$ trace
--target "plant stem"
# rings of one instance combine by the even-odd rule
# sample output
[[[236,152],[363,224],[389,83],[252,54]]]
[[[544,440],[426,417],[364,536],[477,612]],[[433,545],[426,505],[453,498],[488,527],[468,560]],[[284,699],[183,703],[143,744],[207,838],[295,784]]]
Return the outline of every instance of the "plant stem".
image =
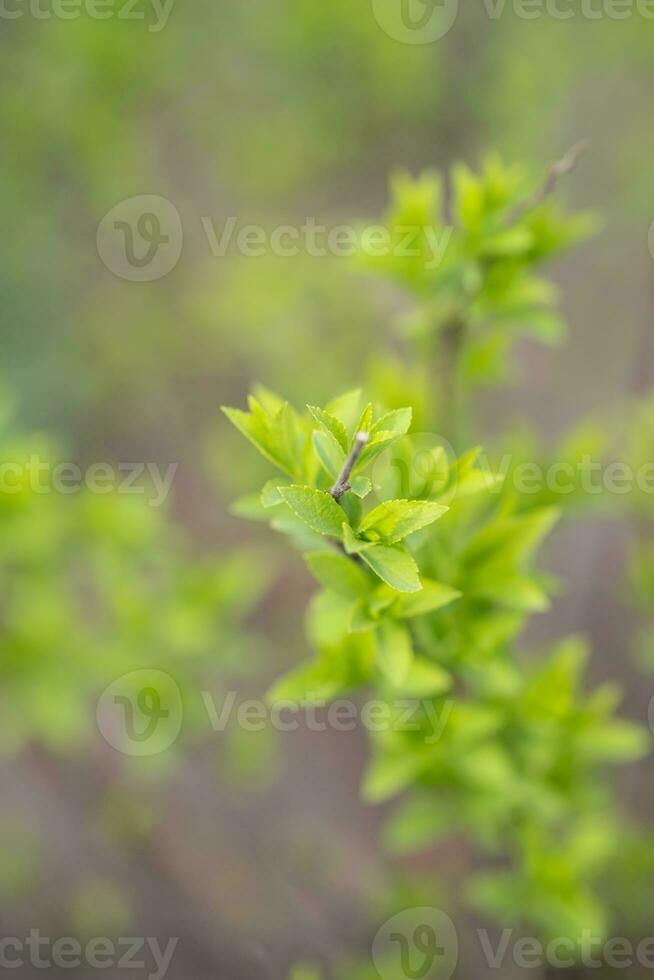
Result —
[[[360,430],[357,434],[352,447],[339,476],[335,483],[329,491],[332,497],[338,502],[345,492],[352,488],[349,479],[353,469],[364,447],[369,439],[369,433]]]
[[[531,197],[514,209],[509,218],[509,223],[513,223],[526,213],[539,205],[553,193],[561,177],[565,176],[574,170],[580,158],[588,149],[590,145],[588,141],[581,141],[574,145],[562,158],[551,165],[542,185]]]

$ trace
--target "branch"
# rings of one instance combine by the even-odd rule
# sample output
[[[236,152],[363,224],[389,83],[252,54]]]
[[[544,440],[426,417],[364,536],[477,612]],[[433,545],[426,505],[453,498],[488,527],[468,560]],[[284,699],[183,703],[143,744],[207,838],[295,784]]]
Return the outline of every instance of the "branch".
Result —
[[[555,190],[560,179],[573,171],[582,155],[588,150],[590,143],[586,140],[577,143],[559,160],[552,164],[541,187],[529,198],[515,208],[510,217],[510,221],[515,221],[525,213],[536,207],[549,197]]]
[[[351,489],[349,478],[356,463],[364,447],[369,439],[369,433],[362,431],[358,432],[351,450],[343,466],[341,473],[333,486],[329,491],[332,497],[338,502],[345,492]]]

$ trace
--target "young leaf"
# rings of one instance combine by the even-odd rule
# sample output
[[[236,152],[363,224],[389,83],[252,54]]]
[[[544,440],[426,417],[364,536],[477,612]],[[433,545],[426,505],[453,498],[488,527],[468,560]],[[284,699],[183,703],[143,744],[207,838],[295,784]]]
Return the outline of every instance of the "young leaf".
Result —
[[[374,617],[368,603],[363,599],[358,599],[352,608],[352,611],[349,626],[349,632],[354,633],[365,632],[374,629],[378,624],[378,619]]]
[[[302,551],[318,550],[326,544],[325,539],[321,534],[311,529],[285,504],[274,510],[272,514],[262,511],[265,515],[262,519],[269,520],[271,529],[290,537],[295,547]]]
[[[347,554],[351,555],[356,554],[360,554],[365,551],[370,549],[374,546],[372,542],[367,542],[360,539],[355,535],[350,525],[345,522],[342,526],[342,539]]]
[[[479,576],[471,576],[467,584],[467,591],[472,596],[492,601],[508,608],[528,612],[545,612],[551,607],[548,595],[538,583],[524,575],[505,568],[501,563],[492,563],[481,567]]]
[[[500,556],[503,562],[513,561],[518,562],[526,560],[550,530],[560,515],[556,508],[541,508],[526,513],[502,519],[483,528],[475,537],[467,549],[465,556],[466,563],[472,568]]]
[[[236,409],[222,406],[222,411],[232,423],[258,450],[264,458],[292,476],[293,474],[278,452],[270,443],[269,429],[267,428],[265,419],[258,415],[252,414]]]
[[[409,593],[418,591],[422,588],[416,563],[410,553],[400,545],[374,545],[359,551],[362,558],[375,574],[395,590]]]
[[[456,831],[458,822],[454,813],[441,801],[429,795],[421,795],[404,801],[397,806],[384,828],[383,839],[384,845],[395,856],[405,855],[422,849],[433,844],[445,835]]]
[[[377,649],[377,662],[380,670],[395,687],[402,685],[408,674],[413,658],[413,650],[409,632],[404,626],[390,619],[382,621],[376,633]]]
[[[368,465],[382,453],[386,449],[401,437],[402,433],[389,430],[379,430],[375,429],[361,454],[357,466],[362,467]]]
[[[423,658],[415,658],[404,680],[401,685],[403,693],[416,698],[434,697],[447,691],[452,686],[452,679],[449,673],[443,668]]]
[[[268,703],[287,699],[314,703],[322,699],[330,699],[343,692],[365,685],[374,677],[376,657],[375,643],[371,633],[348,634],[348,625],[351,602],[329,591],[316,594],[312,600],[308,615],[308,635],[319,652],[318,659],[304,664],[292,671],[275,684],[267,695]]]
[[[391,754],[386,753],[375,756],[369,765],[365,775],[362,790],[362,799],[368,803],[379,803],[392,798],[414,782],[420,772],[426,764],[427,760],[422,754],[410,754],[403,752]]]
[[[281,496],[298,518],[313,530],[321,534],[337,538],[341,538],[344,511],[328,493],[308,487],[292,486],[279,488]]]
[[[347,453],[349,446],[348,436],[344,425],[337,417],[318,407],[309,405],[307,407],[313,418],[318,422],[322,429],[333,437],[337,442],[344,453]]]
[[[301,476],[304,443],[305,439],[298,416],[288,403],[285,403],[270,421],[270,447],[277,457],[283,461],[285,469],[294,476]]]
[[[302,664],[281,677],[270,689],[266,695],[266,701],[272,706],[281,703],[295,702],[298,706],[321,702],[331,699],[340,693],[344,688],[341,675],[337,669],[331,671],[331,664],[327,657],[323,657],[319,660]]]
[[[434,581],[423,579],[421,592],[398,596],[393,607],[393,614],[398,617],[405,618],[427,614],[448,605],[461,596],[461,592],[448,585]]]
[[[312,440],[314,448],[319,459],[324,468],[332,480],[337,480],[345,462],[345,454],[342,450],[338,442],[331,433],[323,430],[315,430],[312,435]]]
[[[285,399],[276,393],[259,383],[253,386],[253,396],[269,416],[274,417],[286,403]]]
[[[345,519],[352,529],[357,529],[362,518],[363,508],[362,500],[355,494],[345,492],[338,502],[345,512]]]
[[[372,484],[369,478],[364,476],[356,476],[351,481],[351,492],[361,499],[363,499],[372,491]]]
[[[390,544],[397,543],[410,534],[434,522],[448,510],[447,506],[427,501],[392,500],[384,502],[372,510],[363,520],[358,532],[371,540],[381,540]]]
[[[361,389],[354,389],[338,397],[329,403],[326,407],[326,412],[334,416],[343,423],[348,433],[352,436],[360,412],[361,396]]]
[[[250,520],[267,522],[270,516],[266,511],[258,494],[250,494],[239,498],[232,502],[230,509],[231,513],[238,517]]]
[[[262,490],[260,496],[262,506],[267,509],[277,506],[283,503],[283,499],[279,490],[280,485],[279,480],[272,479],[267,481]]]
[[[515,227],[499,231],[485,238],[481,244],[481,251],[484,256],[493,257],[509,257],[520,256],[529,251],[533,244],[534,238],[531,232],[526,227]]]
[[[311,643],[319,650],[336,650],[342,648],[342,644],[348,633],[353,604],[352,598],[343,596],[329,589],[314,593],[309,603],[306,614],[306,631]]]
[[[623,762],[636,760],[648,754],[651,749],[651,734],[643,727],[623,720],[615,719],[596,727],[586,736],[580,740],[580,748],[585,760],[595,762]]]
[[[397,436],[404,435],[410,427],[412,419],[412,408],[406,407],[389,412],[382,416],[376,421],[371,430],[371,435],[373,436],[380,432],[387,432],[392,433]]]
[[[354,425],[352,440],[353,441],[355,436],[360,432],[370,433],[372,428],[373,408],[372,403],[368,403],[363,410],[359,419],[355,426]]]
[[[365,595],[371,591],[372,585],[371,580],[364,570],[351,559],[341,554],[326,552],[313,552],[304,556],[305,560],[311,571],[320,584],[346,597],[355,598]]]
[[[400,598],[397,592],[385,584],[378,584],[368,601],[369,608],[372,615],[378,617],[380,613],[392,606],[396,599]]]

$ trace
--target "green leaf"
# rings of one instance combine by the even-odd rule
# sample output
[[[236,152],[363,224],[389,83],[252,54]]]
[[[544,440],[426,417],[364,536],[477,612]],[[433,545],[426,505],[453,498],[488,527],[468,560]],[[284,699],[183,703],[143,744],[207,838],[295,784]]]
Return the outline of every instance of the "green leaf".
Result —
[[[624,762],[637,760],[651,752],[652,744],[651,736],[646,729],[633,723],[621,720],[612,720],[593,728],[581,742],[584,759],[595,762]]]
[[[347,392],[333,400],[326,406],[326,412],[334,416],[341,421],[349,434],[352,434],[355,425],[360,412],[361,396],[362,394],[361,389],[356,389]]]
[[[483,215],[483,189],[480,180],[463,164],[455,164],[452,169],[452,180],[454,195],[454,212],[458,222],[468,231],[477,231]]]
[[[382,416],[376,421],[371,430],[371,436],[384,432],[392,433],[397,436],[403,435],[409,430],[412,420],[412,408],[406,407],[400,409],[394,410]]]
[[[440,517],[449,509],[447,506],[428,501],[391,500],[380,504],[364,517],[358,532],[371,540],[381,540],[390,544],[397,543],[410,534],[432,523]]]
[[[363,410],[358,420],[353,429],[352,438],[352,444],[356,436],[361,432],[365,432],[370,434],[372,426],[373,410],[372,403],[368,403]]]
[[[457,820],[436,796],[420,796],[401,802],[391,816],[384,829],[383,839],[385,847],[393,854],[398,856],[412,853],[434,844],[445,835],[457,830]]]
[[[362,599],[358,599],[352,609],[349,626],[349,632],[355,633],[368,631],[376,628],[379,619],[373,615],[368,603]]]
[[[271,479],[263,486],[260,496],[260,500],[263,507],[267,509],[277,506],[284,502],[279,489],[280,485],[279,480]]]
[[[512,228],[504,229],[484,238],[481,248],[482,255],[493,257],[512,257],[522,255],[530,249],[533,244],[534,237],[530,230],[523,226],[517,226]]]
[[[264,458],[292,476],[293,474],[287,467],[286,463],[280,458],[279,454],[270,444],[269,432],[265,422],[265,416],[255,415],[236,409],[222,406],[222,411],[230,421],[258,450]]]
[[[322,429],[333,437],[340,446],[344,454],[347,453],[349,445],[348,436],[344,425],[337,417],[318,407],[314,406],[308,405],[308,409],[314,419],[318,422]]]
[[[342,679],[338,671],[330,671],[330,664],[326,657],[318,661],[303,664],[289,672],[277,681],[266,694],[266,701],[273,706],[282,702],[294,702],[298,704],[310,704],[331,699],[340,693],[343,689]]]
[[[346,691],[355,689],[370,682],[375,675],[376,647],[371,633],[349,634],[348,629],[349,614],[352,608],[351,601],[346,600],[330,591],[325,591],[313,597],[308,615],[307,627],[310,640],[319,650],[318,658],[293,670],[274,685],[267,695],[268,703],[285,700],[312,703],[330,699]]]
[[[313,552],[304,556],[306,562],[312,573],[320,584],[346,597],[356,598],[367,594],[371,591],[372,583],[369,577],[361,567],[352,559],[336,553],[326,552]]]
[[[359,599],[353,608],[350,623],[350,630],[354,632],[372,629],[378,625],[382,613],[392,605],[398,595],[396,591],[384,584],[381,584],[363,598]]]
[[[246,519],[266,522],[269,518],[269,515],[264,508],[258,494],[251,494],[239,498],[231,503],[230,510],[235,516]]]
[[[313,530],[321,534],[341,538],[344,512],[329,493],[308,487],[291,486],[279,488],[281,496],[298,518]]]
[[[583,666],[588,657],[588,649],[584,640],[575,635],[560,642],[555,648],[549,659],[542,665],[524,688],[520,709],[528,717],[533,716],[538,717],[549,716],[564,718],[574,710],[575,697],[580,681]]]
[[[346,597],[330,589],[326,589],[316,593],[312,596],[307,609],[306,618],[306,629],[308,638],[314,647],[318,649],[334,649],[340,647],[348,634],[353,605],[352,597]]]
[[[354,494],[361,499],[363,499],[372,491],[372,484],[369,478],[364,476],[356,476],[351,481],[351,489]]]
[[[361,557],[377,576],[393,588],[400,592],[417,592],[422,588],[416,563],[410,553],[403,547],[399,545],[373,545],[364,550],[360,548]]]
[[[274,417],[286,403],[285,399],[261,384],[258,383],[253,386],[253,394],[255,399],[269,416]]]
[[[337,480],[345,462],[345,455],[336,439],[328,432],[320,430],[315,430],[312,435],[312,442],[318,458],[332,480]]]
[[[373,543],[364,541],[358,538],[348,524],[343,523],[342,528],[342,539],[346,551],[348,555],[359,554],[374,547]]]
[[[452,686],[452,677],[445,669],[422,658],[414,658],[407,675],[401,685],[402,693],[417,698],[434,697],[447,691]]]
[[[393,754],[381,753],[374,757],[365,774],[362,790],[362,797],[365,802],[372,803],[380,803],[395,796],[412,784],[426,763],[425,757],[419,753],[411,754],[403,752]]]
[[[275,395],[265,389],[259,389],[262,398],[261,402],[251,395],[248,399],[250,413],[226,407],[221,410],[232,423],[259,451],[268,460],[293,477],[298,478],[302,474],[306,441],[306,434],[303,423],[295,411],[288,403],[284,403]]]
[[[284,505],[273,511],[272,518],[269,512],[263,511],[265,520],[269,520],[271,529],[275,531],[289,536],[297,548],[302,551],[318,550],[325,545],[325,540],[322,535],[312,530],[292,512],[288,505]]]
[[[282,460],[287,471],[296,477],[301,475],[304,443],[305,439],[298,416],[289,404],[285,403],[271,420],[270,425],[269,436],[271,449],[277,457]]]
[[[471,575],[466,584],[466,592],[472,597],[479,598],[498,603],[508,608],[526,612],[545,612],[551,607],[548,595],[536,581],[505,567],[502,561],[480,567],[478,574]]]
[[[340,499],[339,503],[343,510],[345,515],[345,519],[352,529],[358,528],[363,512],[363,504],[361,499],[353,493],[346,492]]]
[[[423,578],[422,583],[423,588],[420,592],[397,597],[393,610],[394,615],[403,618],[423,615],[432,612],[449,604],[461,597],[462,593],[448,585]]]
[[[409,631],[402,625],[392,620],[387,619],[382,621],[376,633],[377,649],[377,663],[382,674],[396,686],[400,686],[407,677],[413,658],[413,651]]]
[[[396,433],[386,430],[376,431],[366,444],[359,458],[356,469],[362,468],[368,465],[400,437],[400,433]]]
[[[479,563],[487,561],[499,555],[503,562],[513,561],[518,562],[526,560],[537,547],[559,518],[559,511],[555,508],[541,508],[527,513],[502,519],[486,527],[477,534],[465,555],[466,563],[473,567]]]
[[[378,617],[381,612],[393,605],[394,601],[400,597],[397,592],[385,584],[378,584],[373,593],[368,600],[368,605],[372,616]]]

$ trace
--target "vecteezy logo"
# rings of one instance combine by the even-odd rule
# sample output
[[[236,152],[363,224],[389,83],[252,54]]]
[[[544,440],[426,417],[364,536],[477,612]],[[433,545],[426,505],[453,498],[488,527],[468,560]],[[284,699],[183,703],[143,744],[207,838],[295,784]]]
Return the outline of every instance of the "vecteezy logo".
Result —
[[[403,973],[412,980],[424,980],[433,967],[437,957],[445,954],[445,948],[438,944],[436,933],[432,926],[424,924],[417,927],[410,939],[402,933],[391,933],[390,940],[399,944],[401,956],[401,965]],[[423,958],[417,957],[415,961],[418,965],[413,968],[412,945]]]
[[[453,922],[444,912],[436,908],[425,907],[405,910],[384,923],[376,935],[373,945],[373,962],[381,980],[431,980],[436,977],[440,980],[450,980],[458,961],[458,936]]]
[[[179,213],[173,204],[165,198],[154,195],[140,195],[121,202],[111,209],[100,222],[96,237],[97,249],[100,257],[109,270],[119,277],[132,281],[145,282],[162,278],[174,268],[180,258],[183,242],[183,231]]]
[[[110,684],[101,695],[97,705],[96,716],[99,728],[106,741],[114,748],[124,754],[134,756],[150,756],[158,754],[169,748],[178,737],[183,722],[183,708],[180,690],[173,678],[165,672],[151,669],[144,669],[128,673]]]
[[[422,44],[433,43],[446,35],[455,23],[458,13],[458,0],[372,0],[374,16],[381,27],[391,38],[409,44]]]

